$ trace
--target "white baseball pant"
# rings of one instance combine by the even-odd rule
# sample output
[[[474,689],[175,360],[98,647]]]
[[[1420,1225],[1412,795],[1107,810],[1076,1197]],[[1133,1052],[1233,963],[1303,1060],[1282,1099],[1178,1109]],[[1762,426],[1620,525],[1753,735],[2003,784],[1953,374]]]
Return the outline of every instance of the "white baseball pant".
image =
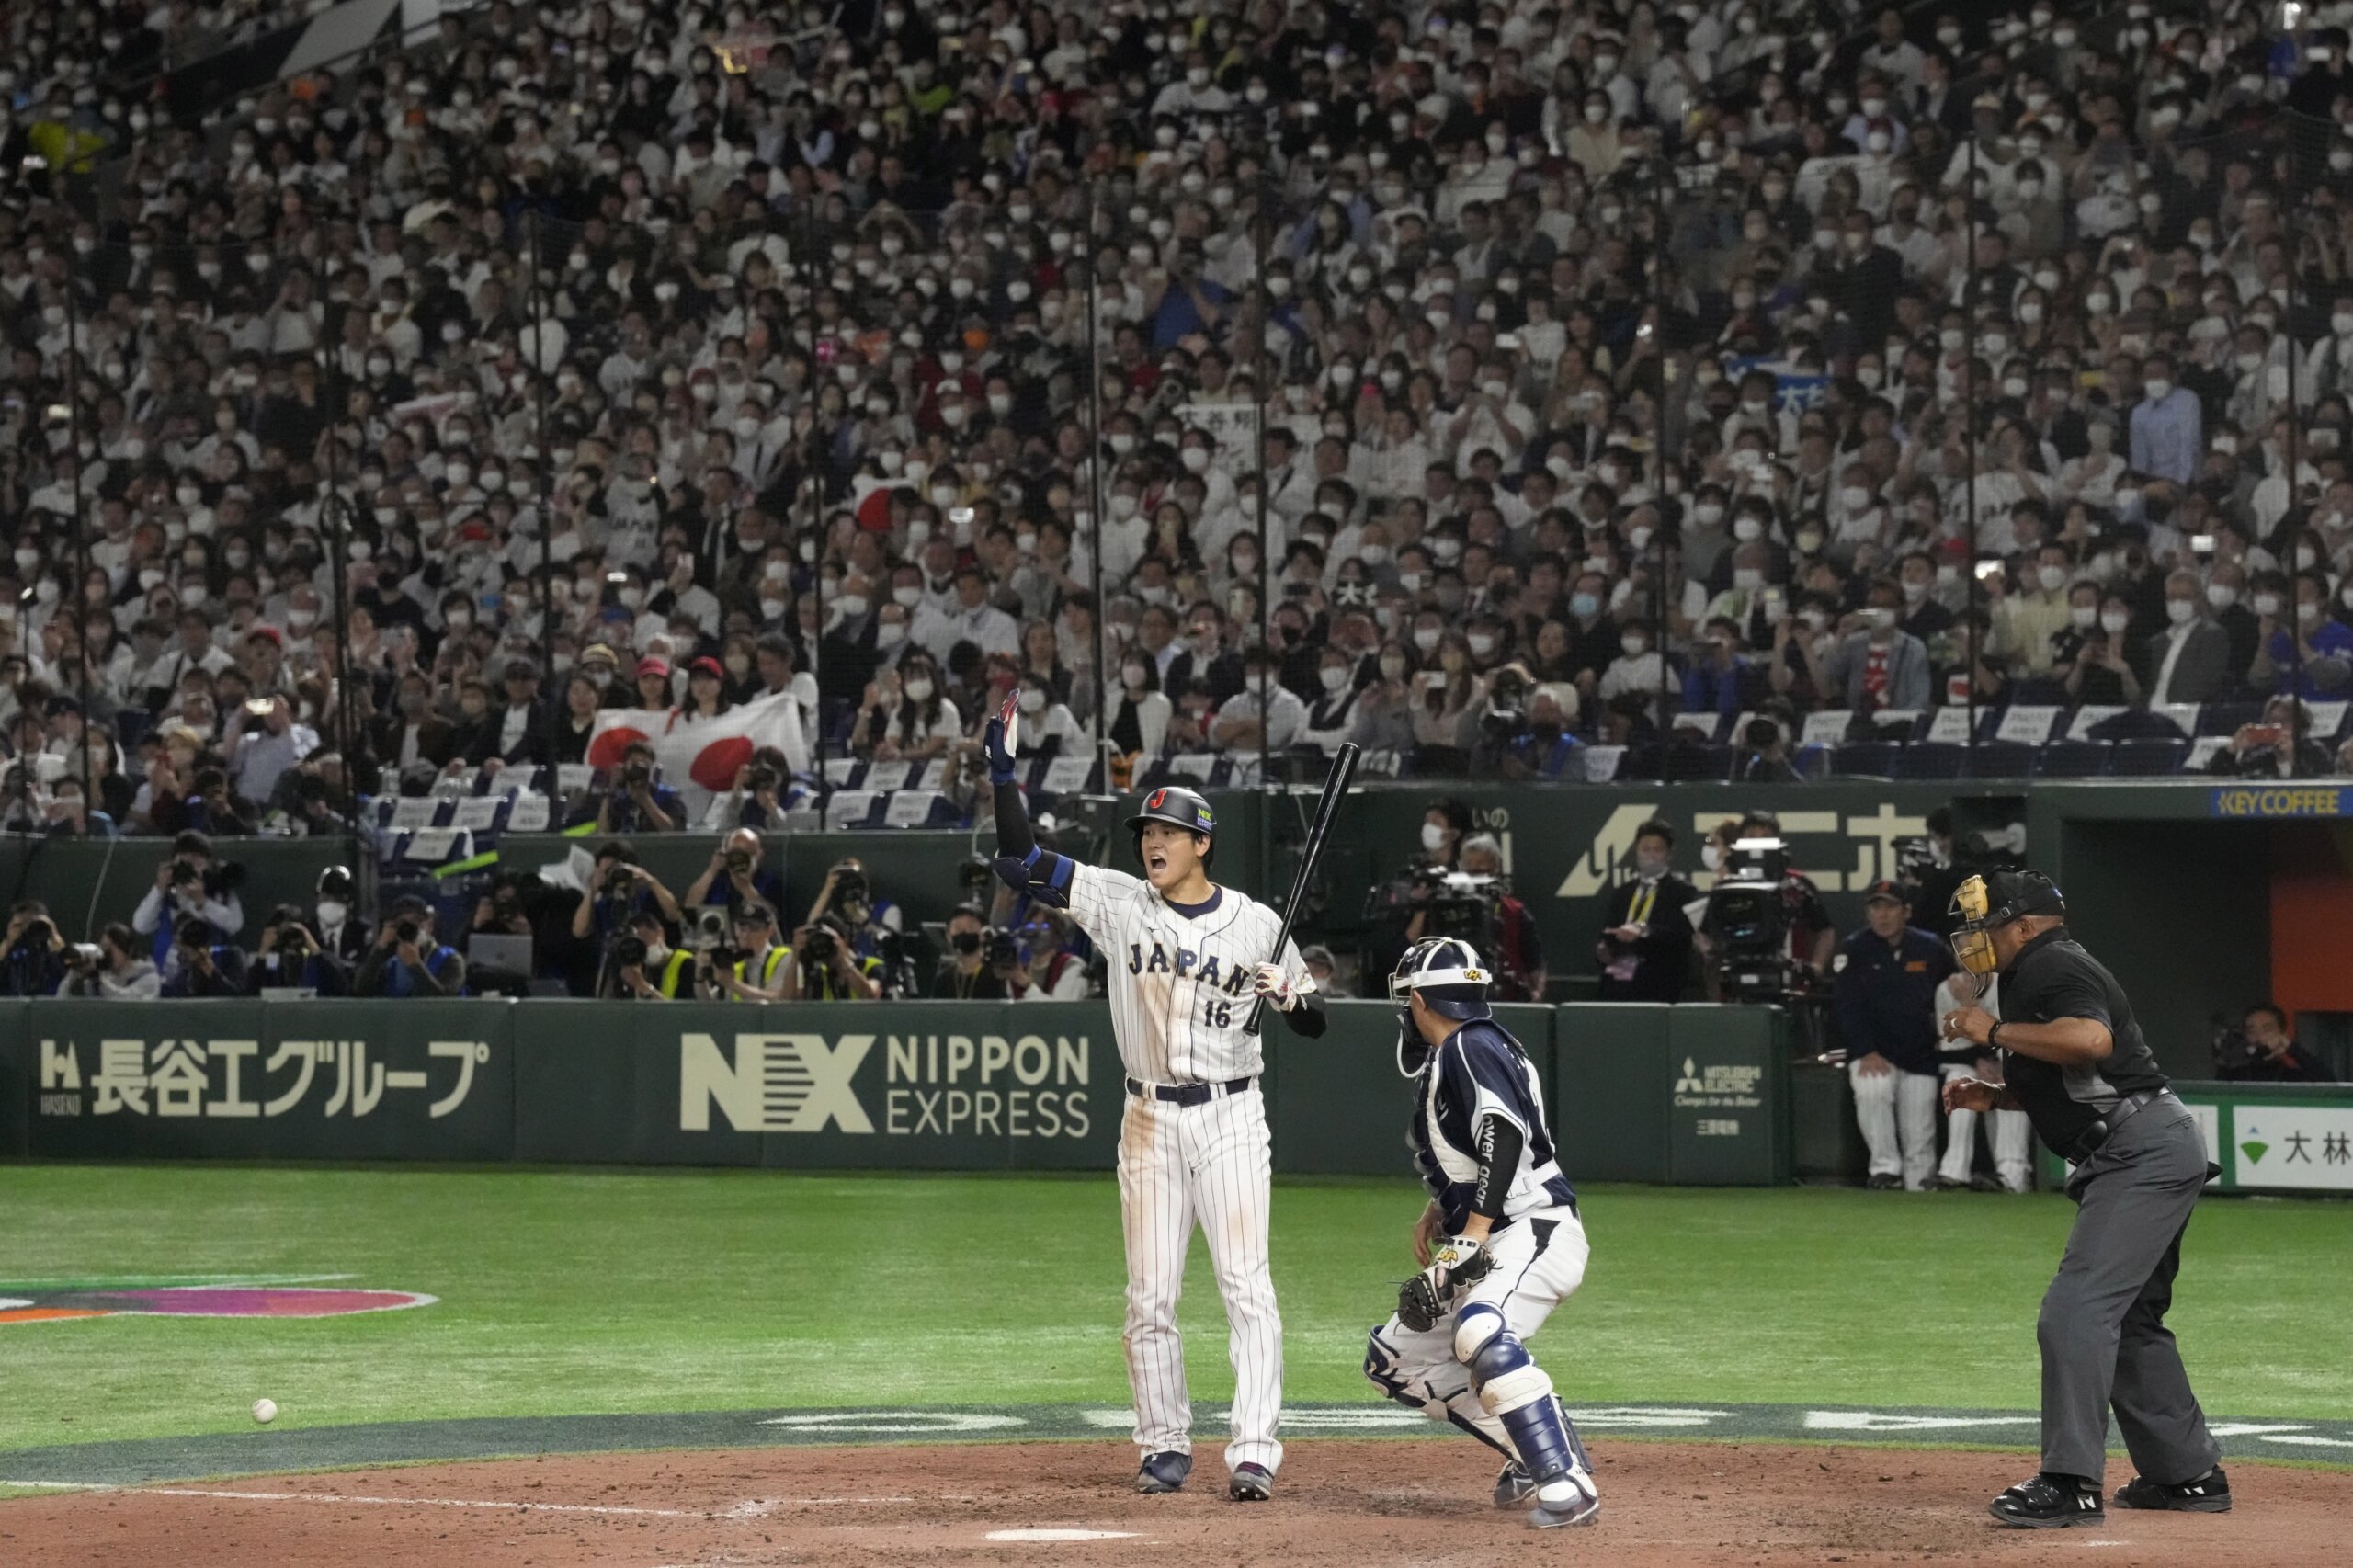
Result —
[[[1580,1286],[1589,1256],[1589,1244],[1578,1216],[1568,1207],[1534,1211],[1516,1221],[1488,1244],[1495,1264],[1487,1275],[1455,1299],[1452,1311],[1426,1332],[1407,1329],[1394,1314],[1371,1335],[1366,1365],[1367,1376],[1393,1399],[1420,1405],[1430,1419],[1449,1421],[1481,1438],[1507,1457],[1518,1457],[1501,1420],[1485,1411],[1454,1347],[1455,1324],[1463,1306],[1482,1301],[1499,1308],[1514,1337],[1526,1345],[1564,1299]]]
[[[2013,1193],[2023,1193],[2030,1188],[2031,1125],[2026,1112],[2001,1108],[1991,1113],[1987,1135],[1992,1147],[1996,1170],[2005,1186]],[[1980,1113],[1967,1109],[1954,1109],[1946,1114],[1947,1148],[1938,1174],[1952,1183],[1969,1181],[1974,1165]],[[1972,1068],[1953,1063],[1943,1068],[1946,1080],[1975,1074]]]
[[[1118,1161],[1128,1279],[1123,1339],[1136,1412],[1134,1440],[1142,1452],[1191,1451],[1191,1410],[1176,1315],[1191,1235],[1197,1222],[1204,1232],[1230,1326],[1229,1355],[1236,1385],[1226,1467],[1255,1463],[1275,1471],[1283,1453],[1276,1436],[1281,1404],[1281,1325],[1269,1270],[1271,1145],[1262,1094],[1256,1085],[1190,1107],[1127,1095]]]
[[[1852,1061],[1848,1065],[1859,1125],[1870,1153],[1870,1174],[1900,1176],[1907,1190],[1924,1190],[1936,1163],[1937,1119],[1941,1083],[1938,1075],[1895,1071],[1865,1074],[1859,1061]]]

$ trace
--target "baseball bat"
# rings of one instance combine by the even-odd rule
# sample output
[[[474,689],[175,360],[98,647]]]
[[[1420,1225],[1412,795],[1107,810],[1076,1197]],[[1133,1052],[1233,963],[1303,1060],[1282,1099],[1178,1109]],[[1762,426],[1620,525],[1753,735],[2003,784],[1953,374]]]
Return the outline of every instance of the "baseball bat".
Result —
[[[1279,963],[1340,802],[1349,787],[1360,756],[1360,747],[1353,742],[1343,744],[1335,758],[1294,874],[1270,962]],[[1243,1028],[1246,1035],[1257,1034],[1265,997],[1256,997]]]

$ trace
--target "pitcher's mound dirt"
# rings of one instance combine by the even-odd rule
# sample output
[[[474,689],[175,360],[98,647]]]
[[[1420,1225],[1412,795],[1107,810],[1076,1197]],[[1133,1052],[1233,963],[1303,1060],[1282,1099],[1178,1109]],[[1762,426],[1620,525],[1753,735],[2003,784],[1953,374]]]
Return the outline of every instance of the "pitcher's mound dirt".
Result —
[[[1620,1565],[1940,1562],[2266,1568],[2346,1562],[2343,1528],[2353,1514],[2353,1475],[2247,1465],[2232,1472],[2239,1508],[2226,1517],[2111,1512],[2104,1527],[2049,1532],[2002,1530],[1983,1511],[1992,1494],[2031,1470],[2025,1455],[1604,1441],[1593,1447],[1605,1504],[1597,1527],[1539,1534],[1488,1505],[1494,1468],[1469,1440],[1306,1440],[1291,1446],[1270,1503],[1231,1504],[1215,1447],[1199,1449],[1194,1486],[1177,1496],[1139,1497],[1129,1487],[1136,1455],[1124,1445],[1068,1443],[772,1449],[480,1462],[71,1494],[0,1503],[0,1562],[53,1568],[388,1564],[397,1568],[739,1568],[765,1564],[1195,1564],[1464,1565],[1533,1562],[1536,1552]]]

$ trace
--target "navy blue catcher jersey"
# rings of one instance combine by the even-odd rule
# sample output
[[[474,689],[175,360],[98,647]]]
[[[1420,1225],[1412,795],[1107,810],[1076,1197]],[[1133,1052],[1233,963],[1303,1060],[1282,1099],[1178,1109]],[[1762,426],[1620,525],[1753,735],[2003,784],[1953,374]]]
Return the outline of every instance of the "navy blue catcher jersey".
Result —
[[[1508,1033],[1490,1019],[1466,1022],[1436,1051],[1416,1079],[1417,1096],[1407,1135],[1418,1176],[1443,1213],[1448,1233],[1460,1233],[1471,1210],[1478,1180],[1478,1126],[1487,1116],[1500,1116],[1514,1125],[1522,1136],[1518,1168],[1510,1181],[1499,1230],[1528,1212],[1574,1204],[1574,1192],[1560,1167],[1543,1108],[1540,1084],[1531,1061]]]

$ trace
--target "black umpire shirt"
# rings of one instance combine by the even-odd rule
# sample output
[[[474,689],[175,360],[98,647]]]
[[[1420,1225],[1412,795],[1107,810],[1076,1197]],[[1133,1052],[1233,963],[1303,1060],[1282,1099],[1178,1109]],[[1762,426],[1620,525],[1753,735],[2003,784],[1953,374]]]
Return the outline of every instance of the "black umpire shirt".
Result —
[[[2041,1024],[2066,1018],[2089,1018],[2104,1024],[2112,1035],[2112,1051],[2105,1061],[2065,1068],[2022,1054],[2003,1051],[2006,1082],[2045,1144],[2066,1158],[2094,1122],[2110,1113],[2123,1096],[2167,1088],[2169,1081],[2158,1068],[2119,983],[2062,926],[2041,933],[2025,945],[2001,977],[1999,1004],[2004,1023]]]

